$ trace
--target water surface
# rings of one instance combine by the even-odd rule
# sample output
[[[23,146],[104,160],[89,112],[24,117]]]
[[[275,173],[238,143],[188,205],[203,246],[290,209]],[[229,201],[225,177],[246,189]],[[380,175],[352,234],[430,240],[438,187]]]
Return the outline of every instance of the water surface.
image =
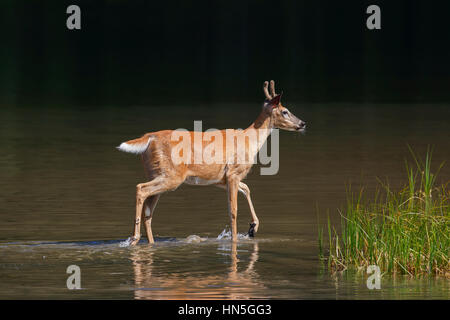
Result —
[[[251,216],[245,198],[239,196],[238,229],[242,237],[236,246],[222,233],[229,225],[225,191],[214,187],[183,186],[161,197],[153,219],[154,246],[148,246],[144,237],[136,248],[119,245],[133,233],[135,185],[146,180],[138,157],[118,152],[115,148],[120,142],[137,137],[146,132],[172,128],[193,129],[193,120],[203,120],[203,128],[245,128],[257,117],[259,105],[187,106],[142,106],[93,108],[62,108],[51,106],[42,109],[0,107],[0,298],[63,299],[79,298],[160,299],[237,299],[260,298],[311,299],[449,299],[449,281],[444,279],[411,279],[402,276],[382,278],[382,290],[368,290],[366,284],[367,275],[352,272],[330,274],[318,259],[317,224],[325,222],[328,211],[335,225],[340,221],[337,209],[345,203],[345,192],[348,185],[365,187],[369,193],[374,190],[378,179],[387,180],[395,189],[405,181],[404,159],[408,157],[407,143],[422,155],[428,144],[435,146],[433,158],[436,166],[450,157],[450,105],[298,105],[286,103],[292,112],[308,123],[307,134],[280,132],[280,169],[276,176],[261,176],[256,165],[246,180],[261,224],[255,240],[245,238]],[[73,264],[80,265],[82,290],[68,290],[66,268]],[[447,164],[440,173],[440,181],[449,181],[450,168]]]

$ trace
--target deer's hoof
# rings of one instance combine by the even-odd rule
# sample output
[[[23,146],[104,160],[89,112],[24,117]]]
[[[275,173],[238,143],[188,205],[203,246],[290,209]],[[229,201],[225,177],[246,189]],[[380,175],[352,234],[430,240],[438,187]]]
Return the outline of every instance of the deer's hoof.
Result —
[[[133,236],[134,237],[130,237],[129,240],[130,246],[134,246],[137,245],[140,239]]]
[[[255,234],[255,231],[256,223],[250,223],[250,227],[248,232],[248,236],[253,238]]]

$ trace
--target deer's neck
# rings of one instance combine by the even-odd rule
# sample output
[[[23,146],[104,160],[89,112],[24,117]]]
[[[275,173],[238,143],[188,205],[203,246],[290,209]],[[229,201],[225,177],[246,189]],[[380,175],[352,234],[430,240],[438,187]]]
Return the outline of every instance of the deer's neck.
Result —
[[[255,121],[246,129],[246,131],[250,130],[254,130],[256,133],[257,138],[256,153],[259,151],[271,133],[273,126],[272,122],[271,115],[264,111],[262,111]]]

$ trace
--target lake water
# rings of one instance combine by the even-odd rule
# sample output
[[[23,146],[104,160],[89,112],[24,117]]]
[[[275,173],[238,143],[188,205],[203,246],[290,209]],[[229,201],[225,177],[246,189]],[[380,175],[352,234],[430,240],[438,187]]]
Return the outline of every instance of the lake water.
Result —
[[[369,290],[366,285],[367,274],[351,272],[330,274],[318,258],[318,223],[325,223],[328,211],[333,222],[338,228],[339,216],[337,211],[346,201],[346,187],[364,185],[369,195],[377,185],[377,178],[388,180],[395,189],[405,182],[404,159],[410,159],[407,144],[423,156],[428,145],[434,146],[433,161],[435,166],[450,158],[450,105],[328,105],[287,103],[290,110],[308,123],[307,134],[280,132],[280,167],[277,176],[260,176],[260,166],[255,166],[246,181],[252,192],[252,199],[261,224],[254,240],[244,237],[251,217],[245,198],[239,194],[238,229],[241,239],[233,246],[227,234],[229,221],[225,191],[214,187],[183,186],[161,197],[153,219],[154,246],[147,246],[145,236],[137,247],[124,247],[120,244],[131,235],[134,225],[136,184],[146,181],[139,156],[118,152],[115,147],[124,141],[138,137],[146,132],[179,128],[193,129],[193,120],[203,120],[203,128],[246,128],[259,113],[259,105],[182,106],[143,106],[91,108],[59,108],[55,106],[37,109],[1,106],[0,115],[0,299],[92,298],[99,299],[236,299],[259,298],[316,299],[448,299],[450,295],[450,280],[441,278],[410,279],[402,276],[382,278],[381,290]],[[67,290],[68,265],[78,265],[81,270],[81,290]],[[450,168],[448,163],[440,172],[439,182],[449,182]]]

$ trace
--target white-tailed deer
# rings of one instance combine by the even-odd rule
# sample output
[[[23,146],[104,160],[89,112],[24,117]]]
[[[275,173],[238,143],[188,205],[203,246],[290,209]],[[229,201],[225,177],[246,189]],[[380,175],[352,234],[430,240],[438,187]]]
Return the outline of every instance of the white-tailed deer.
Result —
[[[239,161],[241,154],[246,159],[254,159],[260,149],[274,128],[301,132],[305,130],[306,124],[281,105],[281,94],[276,94],[273,79],[270,83],[270,95],[268,81],[264,82],[263,90],[266,98],[263,104],[262,111],[254,122],[245,130],[226,129],[213,132],[214,140],[226,141],[230,136],[245,143],[229,149],[222,144],[213,151],[215,161],[208,161],[204,159],[199,162],[197,156],[199,152],[196,143],[190,144],[189,150],[184,149],[179,152],[179,139],[173,137],[179,137],[177,130],[166,130],[148,133],[140,138],[128,141],[121,144],[118,149],[122,151],[141,155],[144,166],[149,182],[138,184],[136,194],[136,211],[134,233],[130,240],[131,245],[137,244],[141,238],[141,223],[142,219],[145,225],[149,244],[154,242],[151,226],[152,217],[159,198],[162,193],[175,189],[183,183],[194,185],[212,185],[227,189],[228,195],[228,209],[231,221],[232,242],[237,241],[237,195],[240,191],[246,196],[252,216],[252,220],[248,234],[252,237],[258,231],[259,221],[256,215],[250,196],[250,189],[242,181],[251,169],[253,162],[245,161]],[[206,138],[207,132],[185,132],[189,141],[195,141],[195,135],[201,135],[200,149],[207,147],[207,142],[213,140],[210,136]],[[174,155],[184,157],[182,161],[174,161]],[[251,136],[257,139],[245,139]],[[192,161],[194,157],[196,161]]]

